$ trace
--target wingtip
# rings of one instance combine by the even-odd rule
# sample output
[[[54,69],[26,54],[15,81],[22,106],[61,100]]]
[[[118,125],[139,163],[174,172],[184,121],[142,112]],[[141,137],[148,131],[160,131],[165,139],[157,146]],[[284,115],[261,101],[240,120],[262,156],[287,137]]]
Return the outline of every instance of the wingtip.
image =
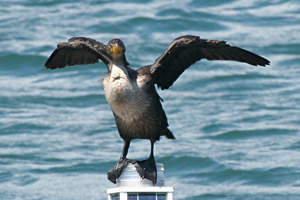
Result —
[[[48,59],[44,65],[46,69],[51,69],[51,68],[48,64],[49,60]]]
[[[257,64],[260,66],[267,67],[269,64],[270,66],[270,61],[266,59],[263,60],[265,61],[261,64]]]
[[[51,61],[52,60],[48,59],[45,64],[46,65],[44,65],[46,69],[50,69],[51,70],[59,68],[59,67],[51,65]]]
[[[45,68],[48,70],[52,70],[57,69],[49,66],[47,66],[45,65]]]
[[[52,67],[49,65],[49,58],[44,65],[46,69],[56,69]]]
[[[257,64],[254,66],[266,67],[270,64],[269,63],[266,63],[262,64]]]

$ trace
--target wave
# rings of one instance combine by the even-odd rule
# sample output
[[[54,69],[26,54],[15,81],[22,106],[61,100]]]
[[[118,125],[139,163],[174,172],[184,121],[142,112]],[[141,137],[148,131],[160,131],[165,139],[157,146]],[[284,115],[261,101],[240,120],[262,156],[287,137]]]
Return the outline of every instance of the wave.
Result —
[[[264,137],[271,137],[277,135],[282,135],[295,134],[299,131],[298,130],[288,129],[283,129],[267,128],[265,129],[260,129],[262,130],[257,129],[251,130],[235,130],[224,132],[220,134],[212,136],[209,136],[210,139],[223,140],[236,140],[253,138]]]

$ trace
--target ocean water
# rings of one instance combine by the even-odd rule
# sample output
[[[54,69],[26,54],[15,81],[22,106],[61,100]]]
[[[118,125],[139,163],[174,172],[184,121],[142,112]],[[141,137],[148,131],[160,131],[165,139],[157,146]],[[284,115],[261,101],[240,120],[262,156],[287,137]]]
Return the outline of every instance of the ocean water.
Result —
[[[219,61],[200,61],[186,71],[169,90],[158,92],[164,100],[163,105],[168,117],[170,127],[177,139],[173,141],[162,137],[155,147],[156,161],[164,163],[166,170],[166,185],[175,187],[175,200],[226,199],[300,200],[300,34],[300,0],[214,0],[162,1],[156,0],[138,1],[82,1],[36,0],[10,1],[0,0],[0,200],[18,199],[23,200],[80,200],[84,199],[95,200],[106,199],[106,189],[115,186],[106,179],[106,173],[117,161],[122,150],[122,141],[118,134],[111,111],[105,99],[101,81],[107,70],[103,63],[70,67],[58,70],[46,70],[44,64],[58,42],[64,41],[73,36],[86,36],[106,43],[113,38],[122,38],[127,48],[127,59],[134,69],[153,62],[175,37],[187,34],[198,35],[202,38],[225,40],[234,45],[247,49],[263,56],[271,61],[271,65],[265,68],[252,66],[242,63]],[[149,141],[136,141],[131,145],[129,157],[135,159],[147,159],[150,149]]]

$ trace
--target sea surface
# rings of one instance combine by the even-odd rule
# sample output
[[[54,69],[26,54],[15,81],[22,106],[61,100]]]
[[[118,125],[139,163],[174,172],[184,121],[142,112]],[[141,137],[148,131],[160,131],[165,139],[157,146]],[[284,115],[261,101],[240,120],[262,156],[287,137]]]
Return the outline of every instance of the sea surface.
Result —
[[[214,0],[162,1],[158,0],[104,1],[89,0],[85,1],[36,0],[10,1],[0,0],[0,200],[107,200],[106,189],[115,186],[107,180],[106,172],[119,160],[123,143],[118,134],[112,113],[105,99],[101,82],[107,70],[103,63],[50,70],[45,69],[44,64],[58,43],[74,36],[85,36],[106,43],[113,38],[123,39],[127,49],[127,58],[132,69],[153,63],[173,39],[182,35],[198,35],[202,38],[224,40],[233,45],[247,49],[265,57],[272,62],[268,67],[256,67],[241,63],[226,61],[200,61],[187,70],[169,90],[158,91],[164,101],[163,106],[167,114],[170,127],[177,139],[173,140],[162,138],[155,146],[156,161],[165,164],[166,185],[175,187],[175,200],[214,200],[218,199],[241,200],[300,200],[300,0]],[[129,154],[130,159],[144,159],[148,157],[150,150],[150,142],[137,140],[132,143]]]

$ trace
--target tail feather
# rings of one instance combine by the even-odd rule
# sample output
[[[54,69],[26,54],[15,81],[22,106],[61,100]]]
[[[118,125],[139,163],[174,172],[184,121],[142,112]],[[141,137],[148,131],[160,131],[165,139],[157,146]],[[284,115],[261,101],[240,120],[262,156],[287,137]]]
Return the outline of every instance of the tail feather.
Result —
[[[164,135],[169,139],[177,139],[175,137],[172,133],[168,128],[164,128],[166,129],[161,130],[160,135]]]

